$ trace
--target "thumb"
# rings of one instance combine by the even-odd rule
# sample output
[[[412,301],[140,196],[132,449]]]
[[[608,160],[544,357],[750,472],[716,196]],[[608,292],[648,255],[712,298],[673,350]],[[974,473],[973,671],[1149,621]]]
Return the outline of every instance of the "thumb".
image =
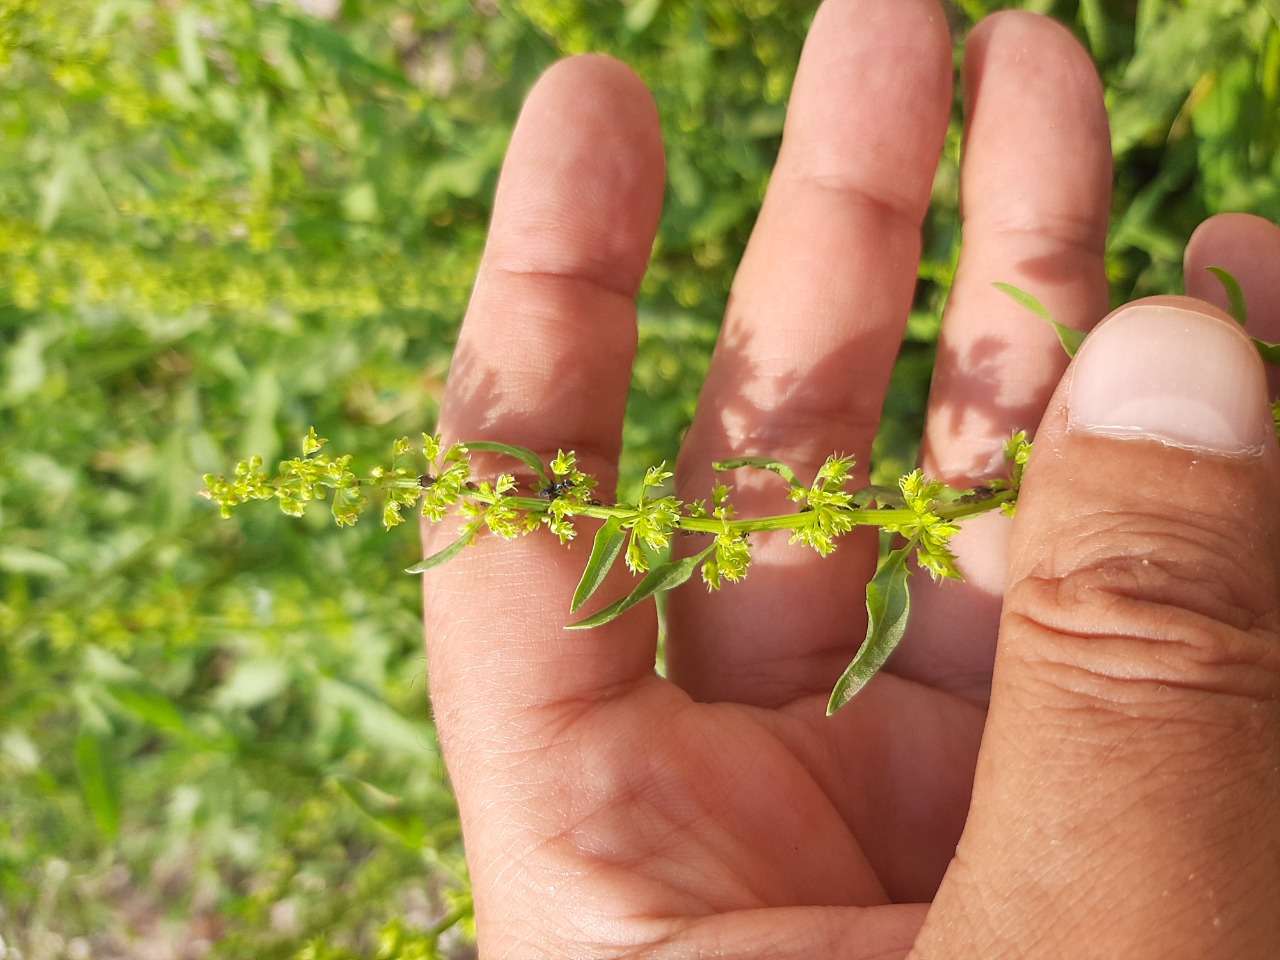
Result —
[[[1261,361],[1241,329],[1212,307],[1186,298],[1162,298],[1122,308],[1092,332],[1064,379],[1041,426],[1020,497],[988,720],[967,828],[912,957],[981,958],[1270,958],[1280,955],[1280,705],[1280,462]]]

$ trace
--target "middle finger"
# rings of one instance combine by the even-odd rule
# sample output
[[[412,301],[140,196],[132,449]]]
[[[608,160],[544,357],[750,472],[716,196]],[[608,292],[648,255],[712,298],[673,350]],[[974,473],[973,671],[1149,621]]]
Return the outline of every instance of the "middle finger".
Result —
[[[799,65],[778,164],[733,288],[713,361],[677,470],[678,493],[685,500],[706,497],[714,482],[710,462],[733,456],[764,455],[788,462],[806,484],[831,452],[853,454],[859,462],[851,488],[863,484],[885,390],[912,299],[918,266],[920,231],[946,129],[951,99],[951,43],[947,23],[935,0],[828,0],[817,13]],[[862,588],[875,565],[875,534],[846,536],[836,554],[824,559],[805,547],[788,545],[786,533],[754,534],[750,587],[707,594],[694,590],[673,592],[669,608],[668,668],[670,676],[696,698],[775,706],[830,689],[866,628]],[[734,503],[742,516],[793,511],[779,478],[737,472]]]

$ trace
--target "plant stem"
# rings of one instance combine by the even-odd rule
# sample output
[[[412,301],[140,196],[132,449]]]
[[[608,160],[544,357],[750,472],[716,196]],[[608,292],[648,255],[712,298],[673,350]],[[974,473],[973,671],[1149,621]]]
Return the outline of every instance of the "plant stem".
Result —
[[[676,523],[676,530],[692,533],[717,534],[726,532],[747,533],[797,529],[807,524],[807,512],[798,512],[773,516],[724,520],[713,517],[696,517],[681,515]],[[939,505],[933,513],[945,520],[960,520],[996,509],[1017,498],[1016,489],[1006,489],[976,499]],[[887,508],[865,507],[840,511],[855,525],[882,525],[908,522],[918,516],[915,511],[904,508]],[[490,505],[501,499],[515,509],[532,513],[545,513],[549,501],[532,497],[496,497],[468,489],[462,495],[471,501]],[[605,520],[614,516],[629,516],[635,509],[626,505],[609,506],[601,504],[575,504],[571,513],[576,516]]]

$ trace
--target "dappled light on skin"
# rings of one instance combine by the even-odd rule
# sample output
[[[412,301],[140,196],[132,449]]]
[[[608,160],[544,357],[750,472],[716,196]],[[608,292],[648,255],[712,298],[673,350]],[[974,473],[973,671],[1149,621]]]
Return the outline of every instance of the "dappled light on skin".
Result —
[[[1226,207],[1278,217],[1264,75],[1276,29],[1263,6],[1220,0],[1148,5],[1059,4],[1067,30],[1015,11],[973,26],[975,3],[829,2],[815,29],[838,37],[791,95],[797,56],[817,4],[731,0],[696,3],[203,3],[13,0],[0,5],[0,418],[0,779],[3,783],[1,954],[44,956],[488,957],[905,957],[938,889],[985,889],[988,926],[1049,941],[1058,922],[1075,932],[1053,953],[1272,960],[1278,953],[1271,875],[1276,761],[1270,621],[1244,602],[1254,589],[1274,607],[1269,494],[1227,489],[1236,474],[1116,455],[1071,464],[1072,489],[1031,500],[1058,543],[1085,542],[1099,569],[1048,581],[1023,624],[1081,633],[1038,648],[1059,658],[1011,702],[991,676],[1005,554],[984,513],[954,536],[964,583],[912,573],[909,629],[886,667],[832,718],[825,697],[863,639],[875,534],[853,529],[825,559],[786,532],[744,534],[715,560],[722,591],[708,596],[698,567],[677,593],[710,614],[681,621],[679,689],[653,676],[659,622],[649,598],[592,631],[562,629],[636,587],[623,556],[573,611],[600,518],[567,509],[637,503],[647,467],[674,468],[721,321],[725,336],[680,468],[678,499],[737,509],[739,518],[803,511],[778,472],[710,467],[735,452],[784,461],[807,487],[832,453],[891,487],[920,464],[959,489],[1004,473],[999,448],[1014,429],[1033,429],[1065,363],[1050,330],[991,286],[1001,280],[1035,294],[1074,329],[1089,329],[1113,302],[1174,288],[1227,308],[1213,265],[1241,279],[1252,336],[1280,341],[1280,230],[1257,215],[1201,216]],[[499,197],[490,257],[458,340],[518,105],[541,72],[568,52],[614,53],[650,84],[658,113],[624,71],[565,74],[543,148],[511,155],[525,200],[558,178],[562,208]],[[470,519],[485,530],[426,579],[434,704],[418,639],[417,510],[451,503],[442,463],[392,446],[434,431],[452,360],[445,441],[470,439],[476,514],[434,526],[425,553],[450,547]],[[1136,491],[1149,511],[1168,501],[1203,522],[1090,524],[1110,490]],[[955,63],[952,50],[920,74],[942,32],[964,47],[965,106],[929,94]],[[1043,806],[1063,743],[1102,745],[1105,763],[1074,762],[1059,807]],[[943,901],[946,960],[956,960],[974,908]],[[226,521],[195,492],[223,469],[215,499],[267,494]],[[554,517],[511,543],[510,493]],[[1134,640],[1150,617],[1124,618],[1138,590],[1160,609],[1161,639]],[[939,136],[943,157],[925,195],[905,179]],[[438,717],[466,825],[470,872],[432,717]],[[588,491],[549,473],[563,450],[599,483]],[[775,184],[731,298],[731,281],[770,179]],[[1053,908],[1027,924],[989,911],[1013,903]],[[827,109],[844,89],[864,91],[873,109]],[[1100,200],[1108,146],[1116,149],[1115,201]],[[1095,58],[1115,128],[1106,134],[1092,64]],[[975,811],[952,877],[942,878],[971,807]],[[481,444],[522,443],[539,467]],[[1113,228],[1103,269],[1096,229],[1110,211]],[[788,106],[793,110],[782,167],[771,173]],[[1046,442],[1044,466],[1081,451]],[[1047,702],[1073,691],[1097,694],[1086,706]],[[716,538],[675,533],[677,551]],[[1162,724],[1122,730],[1142,709]],[[300,450],[309,423],[328,444]],[[923,15],[897,36],[885,21]],[[983,725],[999,732],[978,762]]]

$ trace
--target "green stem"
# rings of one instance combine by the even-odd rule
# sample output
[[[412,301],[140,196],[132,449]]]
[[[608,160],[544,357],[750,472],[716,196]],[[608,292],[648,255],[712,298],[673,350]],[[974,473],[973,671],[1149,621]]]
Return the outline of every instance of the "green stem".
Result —
[[[724,532],[747,533],[797,529],[808,523],[806,511],[789,514],[724,521],[718,518],[681,516],[676,523],[676,529],[692,533],[719,534]],[[975,500],[940,505],[934,512],[942,520],[960,520],[996,509],[1016,498],[1017,491],[1009,488]],[[854,525],[880,526],[908,522],[919,517],[915,511],[904,508],[851,508],[842,511]],[[575,516],[606,520],[614,516],[627,516],[634,509],[624,505],[582,504],[575,505],[572,512]],[[530,497],[503,497],[515,509],[534,513],[545,513],[549,501]],[[494,504],[499,498],[468,490],[463,495],[475,503]]]

